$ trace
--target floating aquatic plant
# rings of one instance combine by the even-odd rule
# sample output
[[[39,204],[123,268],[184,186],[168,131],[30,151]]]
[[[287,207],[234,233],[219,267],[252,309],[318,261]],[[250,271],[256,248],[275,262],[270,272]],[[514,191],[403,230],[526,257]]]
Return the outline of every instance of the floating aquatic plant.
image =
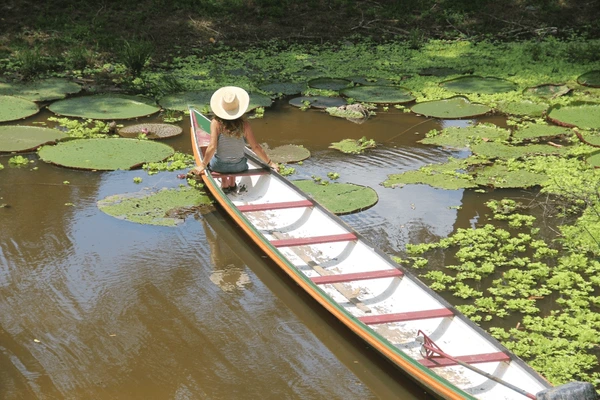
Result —
[[[401,104],[413,101],[415,98],[407,88],[395,86],[385,86],[373,85],[371,86],[357,86],[340,90],[340,94],[359,102],[362,102],[378,104]]]
[[[338,107],[347,104],[346,100],[340,97],[313,96],[301,96],[289,100],[289,104],[296,107],[303,108],[308,108],[312,107],[316,108],[323,109],[330,107]]]
[[[101,200],[97,204],[99,209],[105,213],[114,217],[141,224],[167,226],[175,226],[183,222],[187,216],[199,212],[200,206],[211,204],[210,198],[204,193],[193,188],[184,188],[180,189],[164,189],[157,192],[146,191],[130,194],[113,195]]]
[[[38,106],[32,101],[12,96],[6,96],[0,95],[0,122],[12,121],[22,119],[36,114],[39,110]]]
[[[516,84],[505,79],[494,77],[486,77],[471,75],[473,76],[465,76],[441,82],[439,85],[448,90],[459,93],[495,94],[516,90],[517,86]]]
[[[578,127],[584,129],[600,129],[600,103],[596,104],[579,104],[567,106],[558,106],[551,109],[548,114],[549,120],[561,126],[574,127]]]
[[[56,129],[28,126],[8,126],[0,126],[0,153],[5,152],[21,152],[34,150],[40,146],[46,144],[55,143],[59,140],[68,136],[64,133]]]
[[[309,158],[311,154],[309,150],[302,146],[289,144],[287,145],[283,145],[272,149],[268,148],[265,149],[271,160],[277,163],[292,163],[301,161]]]
[[[80,92],[82,88],[79,84],[62,78],[50,78],[28,82],[14,82],[8,83],[4,82],[0,82],[0,95],[15,96],[32,101],[45,101],[61,99],[65,98],[67,94],[72,94]]]
[[[351,83],[349,80],[340,78],[333,78],[324,77],[312,79],[308,81],[308,86],[312,88],[319,89],[338,91],[349,86]]]
[[[478,125],[466,127],[450,127],[440,131],[434,130],[429,132],[424,139],[419,140],[420,143],[460,149],[469,147],[473,143],[477,143],[481,141],[503,141],[508,139],[510,135],[509,131],[491,124],[478,124]]]
[[[330,145],[329,148],[332,148],[348,154],[358,154],[363,153],[366,149],[373,148],[377,146],[376,142],[372,139],[367,139],[365,136],[357,140],[353,139],[345,139],[339,142],[335,142]]]
[[[135,96],[105,94],[101,95],[97,95],[77,97],[58,101],[51,104],[48,108],[53,112],[62,116],[67,116],[103,120],[128,119],[151,115],[159,111],[159,108],[150,100]]]
[[[292,181],[292,183],[308,194],[330,211],[338,215],[348,214],[368,209],[377,203],[378,199],[378,195],[372,188],[348,183],[335,183],[324,185],[314,180],[300,180],[296,181]]]
[[[438,100],[419,103],[411,107],[411,111],[417,114],[429,117],[445,119],[453,119],[468,118],[483,115],[491,111],[491,108],[485,105],[472,103],[466,98],[460,96],[456,96],[449,99]]]
[[[43,161],[70,168],[92,170],[113,170],[122,169],[126,170],[142,166],[145,163],[161,161],[174,154],[174,150],[169,146],[155,142],[143,140],[118,138],[114,139],[81,139],[63,142],[53,146],[44,146],[37,151]]]
[[[149,139],[163,139],[173,137],[179,135],[183,132],[182,128],[176,125],[168,124],[149,123],[147,124],[138,124],[124,127],[119,130],[119,135],[128,138],[136,138],[140,133],[144,135]]]

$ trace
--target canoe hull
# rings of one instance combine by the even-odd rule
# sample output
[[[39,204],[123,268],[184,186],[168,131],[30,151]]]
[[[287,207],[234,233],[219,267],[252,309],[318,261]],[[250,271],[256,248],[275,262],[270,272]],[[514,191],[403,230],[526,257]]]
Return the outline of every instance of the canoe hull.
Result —
[[[462,358],[484,372],[502,381],[508,381],[530,394],[551,387],[546,380],[411,274],[403,269],[359,234],[280,175],[270,169],[248,150],[249,171],[236,176],[237,186],[246,190],[227,194],[220,189],[219,174],[202,174],[203,182],[219,204],[233,220],[255,243],[269,257],[298,285],[343,324],[421,385],[430,393],[444,399],[524,399],[528,397],[459,364]],[[202,114],[190,109],[192,129],[192,146],[197,163],[201,162],[203,154],[202,148],[208,144],[209,121]],[[459,363],[434,357],[424,358],[417,337],[422,331],[447,353],[459,358]]]

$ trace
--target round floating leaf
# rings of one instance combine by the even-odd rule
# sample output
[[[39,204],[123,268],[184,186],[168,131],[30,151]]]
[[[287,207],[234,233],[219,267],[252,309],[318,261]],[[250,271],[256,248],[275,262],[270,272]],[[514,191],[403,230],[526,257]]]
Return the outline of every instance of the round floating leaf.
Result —
[[[570,134],[570,130],[563,127],[553,125],[541,124],[530,123],[523,126],[514,131],[512,137],[519,140],[547,139]]]
[[[152,104],[149,100],[134,96],[107,94],[87,96],[72,98],[55,102],[48,107],[51,111],[59,115],[102,120],[129,119],[150,115],[159,111],[158,107]]]
[[[302,146],[289,144],[277,147],[273,149],[266,149],[266,152],[273,162],[280,163],[293,163],[301,161],[309,158],[311,154],[309,150]]]
[[[182,189],[164,189],[157,192],[142,192],[131,194],[123,194],[110,196],[97,202],[98,208],[105,213],[114,217],[142,224],[166,226],[175,226],[184,221],[186,217],[198,211],[198,206],[210,204],[212,200],[204,193],[192,188],[186,188]]]
[[[268,96],[262,94],[256,93],[250,93],[249,96],[250,96],[248,110],[249,111],[253,110],[259,107],[270,107],[272,104],[272,99]]]
[[[330,107],[338,107],[347,104],[346,100],[340,97],[311,96],[301,96],[289,100],[290,105],[302,108],[305,107],[312,107],[320,109],[324,109]]]
[[[507,80],[499,78],[493,77],[465,76],[445,81],[440,83],[440,85],[448,90],[459,93],[493,94],[506,92],[517,89],[517,85]]]
[[[542,116],[549,106],[546,104],[541,104],[526,100],[522,101],[506,102],[500,102],[497,107],[498,110],[506,114],[519,116],[523,116],[538,117]]]
[[[38,152],[41,159],[47,162],[70,168],[92,170],[114,170],[121,169],[126,170],[138,167],[145,163],[157,162],[162,161],[174,154],[174,149],[167,145],[152,141],[120,138],[112,139],[78,139],[60,143],[54,146],[44,146]]]
[[[282,82],[274,81],[276,82],[271,82],[260,85],[259,88],[264,91],[275,94],[288,95],[294,95],[302,93],[306,88],[306,83]]]
[[[541,185],[548,180],[548,175],[536,173],[521,169],[511,170],[505,165],[495,163],[494,165],[484,167],[475,172],[476,176],[475,181],[479,185],[497,188],[528,188]]]
[[[132,138],[138,137],[138,135],[143,134],[149,139],[162,139],[180,135],[183,131],[181,127],[171,124],[151,123],[146,124],[138,124],[125,127],[119,130],[119,135],[123,137]]]
[[[313,79],[308,81],[308,86],[312,88],[319,89],[327,90],[338,91],[349,86],[351,82],[349,80],[338,78],[330,78],[325,77]]]
[[[0,152],[21,152],[34,150],[40,146],[46,144],[54,143],[59,140],[68,136],[66,134],[56,129],[28,126],[0,126]]]
[[[414,113],[429,117],[445,119],[451,119],[468,118],[483,115],[492,110],[487,105],[471,103],[468,99],[458,96],[449,99],[439,100],[420,103],[414,105],[411,109]]]
[[[394,84],[389,80],[385,78],[375,78],[360,76],[354,76],[352,77],[348,77],[347,79],[352,82],[359,85],[366,86],[374,86],[372,85],[381,86],[386,86]]]
[[[335,142],[330,145],[329,148],[335,149],[348,154],[358,154],[363,153],[365,149],[371,148],[375,148],[377,145],[375,141],[371,139],[367,139],[366,137],[361,137],[363,138],[357,140],[353,139],[345,139],[339,142]]]
[[[19,82],[13,83],[4,83],[0,82],[0,95],[18,96],[33,101],[45,101],[61,99],[65,98],[67,94],[78,93],[82,88],[79,84],[65,79],[57,78],[51,78],[47,79],[23,83]]]
[[[593,147],[600,147],[600,134],[591,132],[580,132],[576,130],[575,131],[576,135],[581,142]]]
[[[586,159],[586,162],[595,168],[600,168],[600,151],[597,151],[593,153]]]
[[[537,86],[528,88],[523,93],[547,99],[555,98],[569,93],[572,89],[565,85],[553,84],[545,84]]]
[[[498,158],[503,159],[519,158],[531,155],[558,155],[566,153],[567,149],[564,147],[557,147],[545,144],[537,144],[522,146],[516,146],[493,142],[483,142],[471,146],[471,149],[474,154],[492,159]]]
[[[577,82],[582,85],[586,86],[595,87],[600,87],[600,70],[596,70],[585,73],[578,77]]]
[[[340,94],[357,100],[355,101],[379,104],[399,104],[411,102],[415,99],[408,89],[402,87],[373,85],[374,86],[361,86],[353,87],[341,90]]]
[[[481,124],[476,126],[464,127],[450,127],[443,130],[434,136],[427,137],[419,141],[420,143],[455,148],[465,148],[475,141],[483,140],[487,141],[494,140],[507,140],[510,135],[509,131],[491,124]]]
[[[215,90],[201,90],[199,91],[191,91],[172,94],[162,97],[159,101],[160,106],[167,109],[182,111],[187,111],[190,105],[199,110],[206,109],[210,110],[210,99]]]
[[[578,127],[584,129],[600,129],[600,104],[579,104],[581,105],[559,106],[552,108],[548,114],[549,120],[561,126],[574,127]]]
[[[0,122],[12,121],[25,118],[35,114],[40,110],[34,102],[14,96],[0,96]]]
[[[376,191],[368,187],[346,183],[332,183],[326,184],[318,183],[312,180],[301,180],[291,182],[308,194],[330,211],[338,215],[348,214],[368,209],[377,203],[378,197]]]

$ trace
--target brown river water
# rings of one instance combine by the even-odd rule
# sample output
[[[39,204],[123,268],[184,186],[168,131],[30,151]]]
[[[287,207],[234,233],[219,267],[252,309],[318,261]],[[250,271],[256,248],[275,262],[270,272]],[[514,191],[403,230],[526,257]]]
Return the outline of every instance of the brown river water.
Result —
[[[144,171],[91,172],[66,169],[41,162],[33,152],[26,156],[35,161],[27,168],[8,168],[8,155],[0,156],[0,204],[8,205],[0,209],[0,399],[429,399],[425,392],[347,330],[291,282],[231,222],[220,208],[212,208],[174,228],[140,225],[110,217],[99,210],[95,202],[110,195],[138,191],[145,187],[174,187],[182,183],[172,171],[150,176]],[[263,119],[250,120],[258,140],[272,147],[291,143],[305,146],[313,154],[289,179],[307,179],[314,175],[326,178],[328,172],[339,172],[341,181],[373,187],[379,195],[379,202],[368,210],[341,218],[388,254],[400,255],[406,243],[418,243],[449,235],[458,227],[472,227],[485,212],[482,204],[494,195],[459,190],[445,191],[418,184],[390,190],[380,185],[389,174],[414,169],[461,153],[417,144],[428,130],[467,122],[430,120],[393,109],[380,113],[361,125],[330,116],[318,110],[299,111],[283,101],[267,110]],[[327,148],[332,142],[366,136],[382,145],[362,155],[347,155]],[[188,119],[183,120],[184,135],[163,141],[180,151],[191,153]],[[47,111],[19,123],[26,124],[45,119],[51,114]],[[499,118],[487,117],[486,122],[504,123]],[[132,180],[137,176],[144,178],[138,186]]]

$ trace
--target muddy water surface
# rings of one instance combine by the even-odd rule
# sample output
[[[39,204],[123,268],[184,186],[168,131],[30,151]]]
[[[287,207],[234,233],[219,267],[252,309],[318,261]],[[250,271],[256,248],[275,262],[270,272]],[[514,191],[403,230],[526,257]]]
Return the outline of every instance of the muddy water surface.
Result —
[[[5,168],[0,173],[0,212],[0,399],[428,399],[424,392],[356,338],[292,284],[234,227],[221,210],[212,208],[174,228],[139,225],[110,217],[98,210],[95,202],[110,195],[137,191],[145,187],[174,187],[181,183],[174,172],[148,176],[145,171],[84,172],[43,164],[34,153],[27,155],[33,162],[28,168],[8,168],[8,156],[0,156]],[[444,191],[417,184],[400,189],[384,189],[380,184],[389,174],[417,168],[427,163],[442,162],[456,153],[415,143],[430,129],[443,127],[443,123],[392,110],[359,125],[312,110],[303,112],[282,103],[266,112],[264,119],[250,121],[258,139],[272,147],[292,143],[306,146],[313,154],[290,179],[303,179],[338,171],[341,181],[370,186],[379,193],[379,202],[369,210],[342,218],[389,254],[399,254],[405,244],[448,235],[458,226],[468,226],[478,219],[478,211],[467,206],[458,211],[455,207],[463,205],[463,191]],[[363,155],[346,155],[327,148],[331,142],[365,136],[383,145]],[[190,153],[189,123],[183,120],[184,135],[164,141],[178,150]],[[480,203],[479,195],[470,193],[468,203]],[[144,178],[141,184],[132,183],[135,176]]]

